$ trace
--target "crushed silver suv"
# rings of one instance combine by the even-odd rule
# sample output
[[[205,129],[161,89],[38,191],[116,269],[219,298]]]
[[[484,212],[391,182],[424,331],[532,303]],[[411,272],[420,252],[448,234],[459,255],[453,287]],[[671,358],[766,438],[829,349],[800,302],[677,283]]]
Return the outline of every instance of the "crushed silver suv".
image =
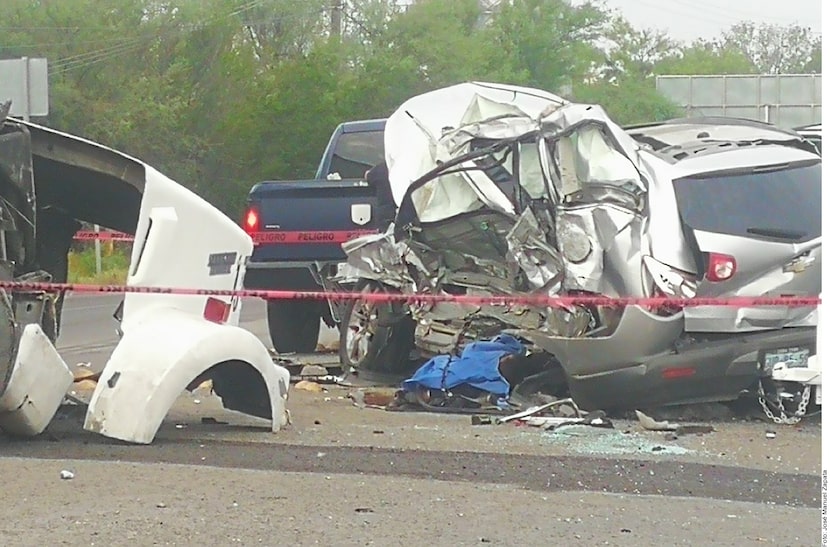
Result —
[[[768,382],[774,367],[806,367],[816,348],[815,307],[683,307],[675,301],[698,296],[817,296],[820,291],[820,156],[800,135],[761,123],[724,119],[678,120],[623,130],[599,106],[573,103],[539,90],[493,84],[467,83],[426,93],[404,103],[386,122],[385,151],[392,192],[398,205],[398,216],[387,232],[344,243],[347,259],[334,281],[360,291],[434,296],[408,303],[359,301],[346,305],[341,326],[341,358],[344,366],[367,372],[406,374],[410,356],[454,353],[467,342],[509,333],[527,342],[529,355],[543,355],[557,394],[567,392],[584,408],[616,408],[733,399],[744,393],[759,393],[784,408],[781,397],[801,408],[803,392]],[[592,297],[669,297],[654,307],[611,305]],[[434,297],[459,297],[454,301],[435,301]]]

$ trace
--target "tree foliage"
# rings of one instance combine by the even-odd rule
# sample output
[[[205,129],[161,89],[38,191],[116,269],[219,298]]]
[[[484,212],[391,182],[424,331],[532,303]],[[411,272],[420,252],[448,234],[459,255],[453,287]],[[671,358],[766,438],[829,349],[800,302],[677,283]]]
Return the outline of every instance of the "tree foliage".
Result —
[[[682,48],[676,55],[659,60],[654,67],[655,72],[663,75],[698,74],[702,75],[753,74],[759,72],[757,67],[739,50],[730,44],[722,44],[716,41],[699,40]]]
[[[747,21],[733,26],[720,39],[721,48],[729,48],[739,52],[756,68],[758,72],[771,74],[800,73],[806,72],[817,52],[820,57],[820,38],[811,35],[809,29],[796,25],[792,25],[783,27],[769,24],[755,24]]]
[[[471,79],[534,86],[600,104],[620,123],[645,122],[679,115],[677,109],[657,93],[653,80],[656,74],[820,71],[821,41],[801,28],[736,25],[719,40],[683,45],[656,31],[634,29],[626,20],[611,16],[599,1],[537,0],[416,0],[407,6],[394,0],[34,0],[0,1],[0,58],[48,57],[52,108],[46,124],[120,148],[149,162],[236,217],[250,186],[260,180],[311,176],[332,129],[343,120],[385,117],[408,96]]]

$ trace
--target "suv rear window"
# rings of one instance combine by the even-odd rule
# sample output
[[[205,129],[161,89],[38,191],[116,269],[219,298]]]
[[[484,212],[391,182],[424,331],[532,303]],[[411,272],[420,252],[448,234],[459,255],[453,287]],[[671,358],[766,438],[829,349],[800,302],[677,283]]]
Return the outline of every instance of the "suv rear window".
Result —
[[[384,161],[384,131],[364,131],[362,132],[344,133],[337,139],[327,175],[338,173],[341,179],[358,179],[363,178],[366,171]]]
[[[684,223],[697,230],[762,239],[770,239],[800,242],[809,240],[821,235],[821,162],[769,171],[762,171],[716,174],[675,180],[674,185],[679,210]]]

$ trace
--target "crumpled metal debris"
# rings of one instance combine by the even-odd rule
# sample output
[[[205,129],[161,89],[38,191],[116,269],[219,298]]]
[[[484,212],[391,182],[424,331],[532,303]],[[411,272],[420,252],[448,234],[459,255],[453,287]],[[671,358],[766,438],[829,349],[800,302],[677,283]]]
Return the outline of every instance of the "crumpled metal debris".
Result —
[[[657,421],[638,410],[635,410],[635,413],[641,426],[645,429],[651,431],[675,431],[679,426],[679,424],[666,421]]]
[[[666,436],[672,440],[680,436],[691,435],[699,435],[714,432],[714,427],[710,425],[700,424],[681,424],[655,420],[639,410],[635,410],[639,422],[642,427],[649,431],[670,432],[671,437]]]
[[[596,427],[613,428],[613,424],[607,418],[603,411],[584,412],[580,409],[572,398],[568,398],[547,403],[543,405],[532,407],[524,411],[500,418],[496,418],[495,422],[500,424],[520,421],[530,426],[540,427],[550,431],[565,425],[582,425]],[[569,414],[557,416],[541,415],[545,412],[549,412],[556,407],[560,414]]]
[[[409,295],[430,294],[480,296],[553,296],[575,292],[611,296],[650,296],[654,295],[641,258],[651,252],[645,211],[650,173],[642,168],[638,145],[597,106],[576,104],[543,91],[496,84],[467,83],[430,92],[408,100],[386,121],[385,144],[390,183],[399,211],[395,222],[385,233],[361,237],[342,244],[347,260],[332,281],[340,284],[360,279],[374,280]],[[543,304],[481,304],[446,302],[413,304],[408,308],[416,324],[415,345],[427,355],[450,353],[461,339],[486,339],[501,331],[513,330],[552,354],[563,354],[562,344],[592,336],[611,336],[621,321],[620,314],[578,306],[551,306]],[[653,354],[650,340],[630,343],[632,354]],[[659,330],[660,342],[669,344],[674,330]]]

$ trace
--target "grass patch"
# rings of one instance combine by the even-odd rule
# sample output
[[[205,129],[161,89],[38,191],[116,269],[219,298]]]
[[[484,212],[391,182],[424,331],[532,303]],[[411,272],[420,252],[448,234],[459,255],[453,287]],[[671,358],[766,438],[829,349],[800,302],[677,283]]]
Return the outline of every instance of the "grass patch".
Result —
[[[96,263],[94,246],[90,244],[84,248],[70,250],[68,257],[68,279],[69,283],[87,284],[122,285],[126,283],[130,260],[130,252],[129,247],[123,248],[106,243],[101,246],[102,266],[100,275],[96,271]]]

